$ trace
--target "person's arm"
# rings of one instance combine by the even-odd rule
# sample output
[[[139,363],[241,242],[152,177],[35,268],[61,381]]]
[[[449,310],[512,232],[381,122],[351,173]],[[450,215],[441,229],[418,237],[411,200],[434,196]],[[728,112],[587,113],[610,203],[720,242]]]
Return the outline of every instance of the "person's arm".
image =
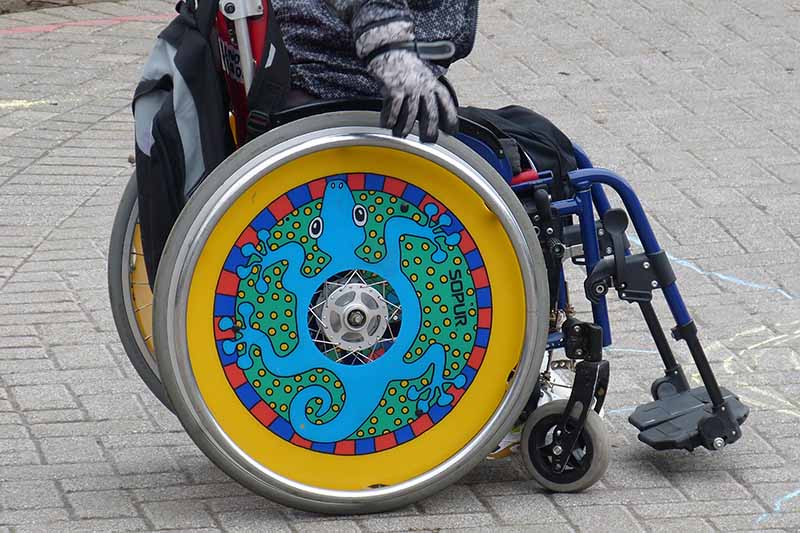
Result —
[[[352,29],[354,37],[357,43],[367,31],[373,28],[386,26],[390,24],[396,27],[397,36],[396,40],[406,40],[413,39],[413,19],[406,0],[324,0],[345,23]]]
[[[385,99],[382,115],[382,125],[393,130],[394,135],[403,137],[409,134],[416,119],[420,121],[420,136],[423,142],[433,142],[437,139],[439,128],[454,134],[458,123],[457,111],[451,94],[414,50],[393,48],[393,45],[415,42],[414,26],[411,13],[405,0],[325,0],[343,21],[349,25],[354,35],[356,52],[360,58],[368,61],[368,71],[382,83]]]

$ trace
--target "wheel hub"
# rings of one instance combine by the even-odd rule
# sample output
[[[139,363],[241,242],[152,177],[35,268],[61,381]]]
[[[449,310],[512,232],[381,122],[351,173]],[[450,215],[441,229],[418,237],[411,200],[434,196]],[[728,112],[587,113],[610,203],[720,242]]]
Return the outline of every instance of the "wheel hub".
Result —
[[[347,322],[348,326],[355,330],[362,329],[366,323],[366,313],[360,309],[354,309],[349,311],[347,317]]]
[[[326,338],[340,349],[350,351],[362,351],[370,348],[383,338],[389,322],[389,309],[385,300],[376,289],[366,284],[358,282],[351,282],[333,291],[324,302],[321,315],[321,325]]]

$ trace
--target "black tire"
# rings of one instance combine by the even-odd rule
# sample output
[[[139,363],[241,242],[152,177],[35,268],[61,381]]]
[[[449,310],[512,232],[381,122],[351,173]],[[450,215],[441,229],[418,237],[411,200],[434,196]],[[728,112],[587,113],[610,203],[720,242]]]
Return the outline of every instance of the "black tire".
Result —
[[[131,363],[141,378],[153,393],[170,411],[174,411],[160,378],[154,354],[150,354],[143,336],[132,313],[131,298],[131,289],[129,277],[130,267],[130,238],[137,219],[137,185],[135,172],[125,187],[113,224],[109,248],[108,263],[108,286],[112,313],[121,343]]]
[[[567,407],[568,400],[557,400],[539,407],[529,418],[524,427],[521,446],[524,465],[533,479],[547,490],[561,493],[580,492],[594,485],[606,472],[609,462],[609,447],[607,431],[602,419],[594,410],[589,410],[585,425],[575,448],[584,452],[582,459],[589,461],[588,465],[575,465],[576,458],[573,454],[568,460],[572,461],[572,469],[558,474],[548,467],[550,459],[542,448],[542,444],[560,420]],[[573,408],[572,418],[577,422],[580,405]]]

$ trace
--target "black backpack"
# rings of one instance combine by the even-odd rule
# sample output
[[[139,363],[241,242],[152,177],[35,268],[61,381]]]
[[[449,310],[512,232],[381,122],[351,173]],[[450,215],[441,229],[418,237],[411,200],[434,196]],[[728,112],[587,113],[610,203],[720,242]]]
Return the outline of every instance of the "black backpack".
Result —
[[[151,287],[154,283],[158,263],[170,232],[187,200],[207,175],[235,150],[235,145],[230,127],[228,97],[221,69],[214,26],[220,0],[183,0],[175,7],[179,15],[161,32],[145,65],[142,79],[136,88],[133,104],[136,132],[136,171],[138,191],[138,206],[145,262]],[[269,23],[265,46],[274,47],[269,70],[258,64],[248,100],[249,108],[257,113],[268,113],[282,104],[290,84],[289,58],[270,6],[267,14]]]

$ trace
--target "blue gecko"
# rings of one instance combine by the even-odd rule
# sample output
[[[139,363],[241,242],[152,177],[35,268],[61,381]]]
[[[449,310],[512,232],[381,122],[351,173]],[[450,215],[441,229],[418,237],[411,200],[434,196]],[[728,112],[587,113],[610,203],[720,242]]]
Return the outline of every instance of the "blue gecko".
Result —
[[[432,378],[426,387],[410,390],[409,397],[418,401],[418,408],[425,413],[432,404],[448,405],[453,398],[444,391],[448,386],[463,387],[466,381],[463,375],[445,380],[445,349],[440,343],[431,344],[423,355],[409,364],[403,356],[412,345],[420,329],[421,311],[415,288],[399,268],[401,259],[400,236],[407,235],[425,238],[431,242],[428,261],[442,263],[448,257],[439,241],[449,245],[458,244],[460,236],[456,233],[445,236],[442,228],[452,222],[446,214],[441,215],[437,224],[431,219],[439,209],[432,203],[422,207],[428,216],[428,223],[419,223],[405,217],[391,217],[385,223],[386,255],[381,261],[369,264],[354,253],[365,242],[366,209],[354,201],[352,192],[344,180],[332,180],[326,186],[320,216],[310,222],[308,234],[331,259],[318,274],[311,276],[303,274],[304,249],[299,243],[289,242],[274,250],[265,251],[269,232],[259,232],[260,246],[246,245],[241,251],[249,261],[240,271],[240,276],[248,274],[255,264],[262,272],[281,261],[287,266],[281,280],[285,288],[296,295],[297,309],[308,309],[319,286],[338,273],[358,269],[368,270],[388,281],[396,293],[403,311],[402,327],[394,343],[383,356],[369,364],[354,366],[339,364],[324,355],[313,342],[304,314],[295,313],[299,340],[296,348],[284,357],[276,353],[267,334],[252,326],[254,307],[250,302],[239,303],[238,310],[243,325],[237,329],[237,338],[223,343],[223,351],[229,355],[237,354],[239,367],[246,369],[252,367],[251,349],[257,347],[266,367],[277,376],[290,377],[321,367],[335,374],[343,384],[346,400],[339,413],[325,424],[313,424],[305,411],[310,405],[318,416],[324,416],[332,406],[332,399],[327,389],[319,385],[307,386],[294,397],[289,408],[289,421],[301,437],[318,442],[334,442],[350,437],[372,412],[393,380],[415,380],[432,370]],[[261,275],[255,289],[263,295],[269,290],[270,284]],[[219,323],[222,330],[234,328],[233,319],[225,318]],[[243,350],[237,350],[240,344],[245,345]]]

